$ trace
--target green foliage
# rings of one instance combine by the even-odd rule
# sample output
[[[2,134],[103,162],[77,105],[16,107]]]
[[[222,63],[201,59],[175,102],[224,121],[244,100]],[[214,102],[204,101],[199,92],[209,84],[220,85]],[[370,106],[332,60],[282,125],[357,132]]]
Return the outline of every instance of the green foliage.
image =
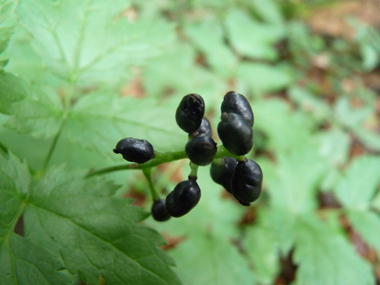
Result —
[[[102,277],[107,284],[291,284],[375,284],[376,264],[358,249],[357,241],[373,254],[380,255],[380,196],[379,192],[380,148],[378,98],[361,77],[363,73],[377,72],[380,46],[378,32],[352,19],[347,20],[356,31],[353,39],[329,38],[313,33],[299,17],[307,18],[314,9],[329,4],[325,1],[182,1],[119,1],[3,0],[0,4],[0,278],[4,284],[99,284]],[[255,113],[254,150],[246,156],[258,162],[264,172],[264,190],[259,200],[250,207],[243,207],[209,177],[209,167],[199,167],[198,180],[202,193],[200,204],[186,216],[158,224],[148,213],[152,203],[147,182],[139,171],[112,171],[126,168],[119,156],[111,151],[120,139],[130,137],[149,140],[159,155],[175,160],[175,153],[183,152],[187,137],[174,122],[175,109],[184,95],[194,92],[201,94],[206,102],[206,114],[214,129],[220,120],[220,101],[231,88],[247,96]],[[152,170],[152,180],[162,195],[168,194],[180,179],[185,180],[190,170],[186,159]],[[292,280],[283,280],[285,267],[294,267]],[[139,206],[132,205],[132,200],[124,196],[143,196]],[[169,249],[159,248],[169,242]],[[100,168],[106,172],[90,172]]]
[[[104,1],[90,1],[78,3],[74,1],[21,1],[18,11],[23,24],[34,37],[32,45],[37,54],[39,54],[52,72],[63,79],[89,86],[98,83],[116,84],[125,79],[127,66],[143,64],[147,59],[158,54],[158,48],[171,32],[171,25],[156,23],[152,24],[148,21],[139,21],[135,23],[129,23],[127,19],[118,15],[121,11],[129,6],[128,1],[118,1],[111,4]]]
[[[131,200],[110,197],[117,188],[113,185],[98,179],[92,180],[83,180],[81,171],[71,175],[62,167],[55,167],[49,170],[38,183],[33,184],[26,164],[19,162],[15,156],[11,154],[7,158],[1,157],[1,199],[5,205],[1,212],[2,228],[1,235],[0,264],[9,266],[2,266],[0,275],[8,280],[17,280],[17,283],[28,284],[28,273],[36,283],[44,278],[51,284],[60,279],[65,269],[91,284],[97,284],[100,274],[110,283],[123,283],[146,284],[144,280],[159,284],[174,284],[180,282],[168,266],[173,264],[170,258],[156,247],[164,242],[157,232],[137,224],[148,215],[140,208],[129,205]],[[26,236],[22,238],[13,232],[13,228],[22,214]],[[26,255],[22,248],[28,248]],[[34,268],[33,264],[37,265],[38,271]],[[31,254],[38,251],[38,255]],[[46,260],[53,260],[52,264]]]

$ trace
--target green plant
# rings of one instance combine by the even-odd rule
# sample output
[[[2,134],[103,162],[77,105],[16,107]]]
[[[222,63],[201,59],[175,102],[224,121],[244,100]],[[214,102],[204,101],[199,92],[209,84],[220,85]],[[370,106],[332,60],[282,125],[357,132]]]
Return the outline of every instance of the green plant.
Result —
[[[92,284],[152,284],[325,284],[338,285],[375,284],[377,278],[380,232],[379,159],[380,143],[376,90],[367,83],[366,73],[377,75],[378,43],[374,40],[369,43],[365,27],[351,21],[358,34],[353,40],[316,34],[296,17],[301,14],[306,18],[320,4],[295,1],[213,1],[144,1],[0,0],[0,279],[2,284],[77,284],[83,281]],[[178,103],[187,91],[201,93],[207,105],[204,111],[213,127],[220,122],[220,103],[226,90],[238,90],[245,95],[255,112],[254,145],[244,156],[259,163],[265,176],[261,197],[249,207],[243,207],[227,191],[229,182],[212,178],[208,169],[223,165],[230,155],[219,143],[212,165],[197,168],[197,183],[202,192],[202,197],[195,208],[180,218],[158,223],[150,214],[152,205],[190,175],[184,148],[188,140],[187,135],[182,136],[174,118]],[[154,158],[142,164],[126,163],[112,152],[116,142],[125,137],[147,139],[157,152]],[[372,27],[370,40],[376,38],[378,31]]]

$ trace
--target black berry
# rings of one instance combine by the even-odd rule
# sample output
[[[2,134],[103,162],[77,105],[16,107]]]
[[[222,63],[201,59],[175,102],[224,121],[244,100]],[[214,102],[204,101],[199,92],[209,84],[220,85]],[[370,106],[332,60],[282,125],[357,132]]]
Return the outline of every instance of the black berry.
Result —
[[[140,163],[138,164],[144,163],[148,161],[154,157],[154,151],[153,147],[147,140],[143,140],[132,138],[126,138],[121,140],[117,143],[116,147],[113,151],[118,154],[118,153],[122,154],[123,158],[128,161],[133,162]]]
[[[233,113],[222,113],[222,121],[218,125],[218,134],[224,146],[227,150],[233,154],[238,155],[244,155],[248,153],[251,149],[253,145],[253,132],[251,127],[247,121],[241,116],[237,114]]]
[[[188,213],[192,209],[196,206],[199,201],[201,196],[201,192],[195,178],[189,176],[189,179],[178,183],[172,192],[167,195],[166,200],[166,209],[169,214],[174,217],[180,217]]]
[[[157,221],[165,221],[169,219],[170,219],[171,216],[166,212],[165,199],[155,200],[151,208],[152,217]]]
[[[245,159],[247,160],[238,163],[235,169],[234,173],[232,177],[231,187],[232,193],[237,200],[242,204],[248,206],[253,202],[258,199],[261,193],[263,177],[262,171],[260,167],[257,163],[252,160]]]
[[[234,92],[235,91],[230,91],[228,92],[227,92],[221,105],[221,113],[234,113],[242,116],[249,124],[252,127],[254,123],[254,115],[251,107],[247,99],[242,94]]]
[[[183,97],[176,111],[175,117],[178,125],[181,129],[190,134],[196,131],[200,127],[205,110],[205,106],[203,98],[198,94],[192,93]]]
[[[229,157],[224,157],[222,158],[221,159],[221,164],[212,163],[210,169],[211,179],[212,177],[213,181],[221,185],[230,193],[232,193],[231,188],[231,180],[237,164],[237,160],[235,158]]]
[[[213,139],[209,136],[203,135],[198,135],[191,138],[186,144],[185,151],[191,162],[197,165],[203,166],[207,165],[211,163],[216,153],[217,149],[216,144]]]
[[[196,132],[196,135],[201,135],[212,136],[212,129],[210,123],[206,117],[203,117],[202,121],[200,126]]]

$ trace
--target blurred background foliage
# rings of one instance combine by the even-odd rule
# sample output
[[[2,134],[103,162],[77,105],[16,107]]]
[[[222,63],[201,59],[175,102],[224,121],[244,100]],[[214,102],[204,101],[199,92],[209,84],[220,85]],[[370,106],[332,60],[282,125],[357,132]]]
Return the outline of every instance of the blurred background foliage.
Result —
[[[33,87],[39,90],[27,105],[30,112],[21,104],[13,115],[1,115],[0,140],[2,147],[25,159],[34,171],[40,169],[66,110],[65,104],[72,106],[49,165],[65,163],[72,168],[99,168],[122,163],[111,151],[118,139],[129,136],[148,139],[159,150],[182,150],[187,136],[175,125],[174,114],[177,104],[184,95],[194,92],[201,94],[206,102],[206,114],[214,127],[213,139],[217,140],[216,127],[220,119],[220,105],[226,91],[234,90],[248,97],[255,115],[254,148],[248,156],[260,164],[264,174],[264,189],[261,198],[249,208],[243,207],[209,177],[209,167],[201,167],[199,176],[202,198],[197,207],[185,217],[160,224],[149,218],[144,223],[158,230],[167,240],[166,251],[175,258],[177,272],[184,284],[375,284],[380,282],[380,198],[379,191],[380,169],[380,22],[378,1],[268,0],[116,1],[87,17],[79,43],[74,40],[83,19],[73,9],[66,11],[57,5],[48,4],[43,1],[21,1],[14,15],[1,24],[4,30],[20,20],[1,58],[7,72],[19,75],[33,94]],[[122,185],[117,195],[135,198],[135,204],[149,209],[151,204],[146,181],[141,172],[127,171],[106,176]],[[187,176],[189,163],[185,160],[160,166],[152,172],[157,187],[164,196]],[[59,13],[73,13],[64,23],[55,21]],[[68,2],[67,6],[81,8],[82,3]],[[56,29],[46,28],[47,22]],[[105,22],[112,15],[112,22]]]

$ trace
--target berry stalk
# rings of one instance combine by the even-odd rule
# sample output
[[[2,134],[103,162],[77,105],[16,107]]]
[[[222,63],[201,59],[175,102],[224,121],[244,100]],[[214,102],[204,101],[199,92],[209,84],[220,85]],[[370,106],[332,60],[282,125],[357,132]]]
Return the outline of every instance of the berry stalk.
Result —
[[[123,170],[140,170],[152,168],[162,164],[182,159],[186,159],[188,157],[185,151],[178,151],[174,152],[156,152],[155,157],[149,161],[145,163],[141,164],[135,163],[118,165],[105,168],[97,170],[92,170],[84,177],[87,178]],[[223,145],[218,145],[217,150],[214,160],[224,157],[232,157],[240,161],[244,161],[244,156],[237,156],[231,153],[225,149]]]
[[[153,201],[157,201],[160,200],[160,197],[156,190],[154,185],[153,182],[151,174],[151,168],[146,168],[142,170],[144,175],[146,178],[148,182],[149,186]]]

